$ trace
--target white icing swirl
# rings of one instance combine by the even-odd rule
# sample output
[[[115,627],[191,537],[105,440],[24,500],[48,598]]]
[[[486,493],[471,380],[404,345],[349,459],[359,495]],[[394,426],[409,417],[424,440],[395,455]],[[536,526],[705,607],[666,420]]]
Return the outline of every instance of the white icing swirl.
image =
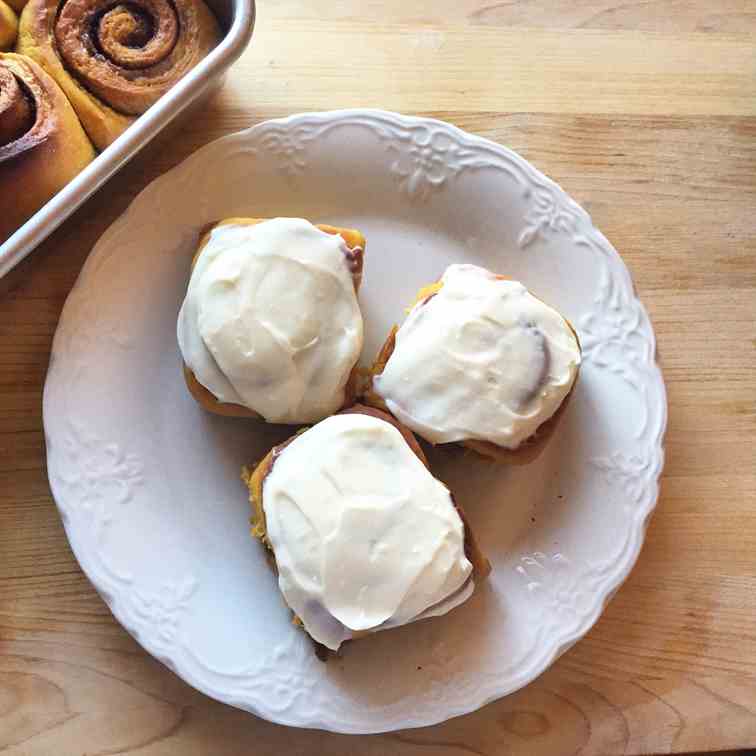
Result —
[[[276,559],[280,589],[289,607],[295,612],[313,638],[333,650],[355,633],[382,630],[446,612],[472,595],[472,566],[464,553],[464,526],[446,487],[432,476],[394,426],[383,420],[363,414],[343,414],[330,417],[295,438],[279,453],[263,483],[262,497],[267,533]]]
[[[493,273],[473,265],[451,265],[444,274],[439,292],[414,306],[397,333],[395,348],[382,373],[374,378],[374,389],[397,419],[433,444],[476,439],[490,442],[514,450],[552,416],[572,388],[581,360],[578,340],[561,314],[529,293],[521,283],[496,277]]]
[[[345,385],[363,347],[363,323],[347,258],[348,247],[340,236],[328,234],[302,219],[279,218],[252,225],[224,225],[214,228],[193,269],[186,297],[178,317],[177,336],[183,359],[198,381],[221,402],[240,404],[261,414],[268,422],[293,423],[314,422],[338,410],[343,405]]]

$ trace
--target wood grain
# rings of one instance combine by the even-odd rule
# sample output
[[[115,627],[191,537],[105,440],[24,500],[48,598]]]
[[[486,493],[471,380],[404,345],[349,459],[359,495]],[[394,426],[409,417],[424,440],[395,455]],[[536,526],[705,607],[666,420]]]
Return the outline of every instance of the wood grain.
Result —
[[[363,22],[389,20],[413,25],[484,24],[494,26],[521,28],[625,30],[659,32],[756,32],[756,9],[750,0],[668,0],[574,0],[568,3],[551,0],[511,0],[483,2],[479,0],[458,0],[454,2],[439,2],[435,0],[363,0],[357,3],[352,0],[333,0],[328,6],[327,15],[331,18]],[[263,10],[267,16],[284,19],[303,18],[318,20],[324,18],[324,3],[306,0],[271,5]]]
[[[208,108],[164,133],[0,285],[0,753],[16,756],[83,754],[195,755],[332,754],[423,756],[430,754],[631,754],[721,750],[756,746],[756,468],[756,7],[751,0],[556,1],[405,0],[284,0],[261,4],[254,43],[230,74],[225,87]],[[639,565],[592,632],[533,685],[474,714],[431,728],[363,739],[281,728],[204,698],[144,653],[115,622],[71,555],[46,482],[40,396],[60,309],[92,244],[148,182],[212,139],[265,118],[309,108],[372,105],[443,118],[517,149],[581,201],[624,256],[655,325],[671,403],[663,493]]]
[[[269,86],[283,74],[290,81],[308,80],[308,86],[297,91],[297,108],[307,110],[361,105],[399,110],[410,100],[415,110],[522,111],[615,113],[670,113],[690,115],[756,115],[756,88],[752,77],[756,54],[752,41],[740,34],[658,33],[581,29],[570,32],[567,44],[564,31],[529,29],[526,35],[519,29],[458,26],[422,26],[408,34],[405,25],[332,20],[325,43],[317,47],[317,57],[300,55],[313,42],[312,20],[270,21],[271,38],[261,35],[255,44],[257,55],[243,58],[237,72],[251,81],[262,78],[253,98],[258,106],[275,107],[292,94],[289,87]],[[340,88],[338,83],[348,79],[356,82],[355,71],[359,71],[359,87]],[[348,66],[343,57],[348,48]]]

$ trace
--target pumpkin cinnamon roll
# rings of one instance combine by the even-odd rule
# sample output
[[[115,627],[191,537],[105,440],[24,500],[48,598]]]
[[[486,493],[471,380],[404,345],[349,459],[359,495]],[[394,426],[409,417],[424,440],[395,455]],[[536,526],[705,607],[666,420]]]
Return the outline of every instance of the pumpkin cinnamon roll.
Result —
[[[306,220],[293,218],[257,219],[232,218],[216,224],[201,240],[193,262],[187,293],[178,317],[177,334],[187,386],[195,399],[206,409],[216,414],[263,419],[270,423],[299,424],[315,422],[354,402],[357,364],[363,344],[363,321],[356,295],[361,281],[365,239],[358,231],[313,224]]]
[[[13,49],[12,48],[15,43],[18,31],[18,19],[13,9],[2,0],[0,0],[0,51]]]
[[[95,152],[70,104],[56,83],[33,61],[21,55],[10,53],[0,53],[0,193],[2,208],[0,215],[0,245],[4,242],[15,230],[94,158]]]
[[[72,103],[93,143],[100,151],[113,142],[139,115],[143,113],[214,48],[221,38],[219,26],[212,13],[202,0],[130,0],[123,2],[108,0],[30,0],[21,14],[18,51],[32,57],[57,81]]]
[[[572,325],[558,312],[530,293],[522,284],[473,265],[451,265],[440,281],[422,290],[402,326],[392,330],[374,364],[366,400],[391,412],[399,421],[432,444],[458,443],[495,460],[525,464],[541,453],[574,387],[581,360],[580,344]]]
[[[389,415],[375,409],[358,405],[328,418],[273,448],[254,470],[243,472],[253,510],[253,534],[272,552],[281,593],[296,620],[316,642],[335,652],[345,641],[447,613],[467,600],[491,568],[448,488],[431,474],[425,457],[413,434]]]

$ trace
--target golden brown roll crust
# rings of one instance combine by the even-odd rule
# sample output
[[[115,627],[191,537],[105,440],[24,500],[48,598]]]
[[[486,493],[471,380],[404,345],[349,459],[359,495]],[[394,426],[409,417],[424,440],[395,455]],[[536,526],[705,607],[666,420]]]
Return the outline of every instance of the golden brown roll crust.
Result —
[[[217,21],[203,0],[131,0],[127,3],[114,4],[101,0],[29,0],[21,15],[18,46],[19,51],[32,57],[57,81],[72,103],[93,143],[101,150],[113,142],[136,118],[153,104],[218,44],[221,34]]]
[[[12,8],[2,0],[0,0],[0,51],[11,50],[15,43],[18,31],[18,19],[16,14]]]
[[[4,241],[38,209],[87,165],[96,154],[71,106],[58,86],[35,62],[21,55],[10,53],[0,54],[0,196],[7,199],[0,214],[0,244]]]
[[[197,379],[189,367],[184,364],[183,368],[184,376],[187,386],[194,399],[206,410],[215,414],[230,417],[243,417],[263,420],[262,416],[253,410],[238,404],[221,402],[205,387]],[[361,283],[365,245],[365,237],[357,230],[336,227],[324,224],[316,224],[317,228],[329,234],[342,236],[350,251],[350,265],[356,293]],[[192,270],[199,256],[209,240],[213,228],[229,225],[255,225],[267,219],[243,218],[236,217],[223,220],[211,225],[202,235],[192,262]],[[345,388],[345,398],[343,406],[348,406],[354,403],[357,394],[358,378],[358,370],[355,365]]]
[[[27,0],[4,0],[9,7],[14,10],[17,15],[20,14],[26,4]]]
[[[252,535],[260,539],[270,550],[270,544],[267,539],[263,503],[263,485],[265,478],[272,468],[276,458],[298,434],[295,434],[283,443],[273,448],[252,471],[246,470],[243,476],[244,482],[248,485],[251,506],[253,511],[252,522]],[[483,553],[470,527],[463,510],[455,500],[452,492],[452,500],[463,522],[465,537],[465,554],[472,565],[474,577],[479,580],[485,578],[491,571],[490,563]],[[373,407],[358,404],[343,410],[339,414],[365,414],[388,422],[398,429],[409,446],[426,468],[430,469],[429,463],[414,434],[388,413]]]
[[[509,449],[487,441],[472,439],[461,441],[454,444],[469,449],[482,456],[495,461],[518,465],[528,464],[536,459],[545,448],[566,408],[573,393],[579,376],[579,372],[569,392],[555,413],[541,424],[533,434],[515,449]],[[373,388],[373,378],[382,373],[395,348],[396,336],[399,326],[393,326],[373,363],[363,397],[365,402],[386,412],[390,412],[384,400]],[[421,289],[408,311],[417,304],[426,302],[438,292],[443,284],[439,281]],[[580,347],[578,336],[572,324],[565,318],[567,324]],[[497,275],[498,279],[507,280],[508,277]]]

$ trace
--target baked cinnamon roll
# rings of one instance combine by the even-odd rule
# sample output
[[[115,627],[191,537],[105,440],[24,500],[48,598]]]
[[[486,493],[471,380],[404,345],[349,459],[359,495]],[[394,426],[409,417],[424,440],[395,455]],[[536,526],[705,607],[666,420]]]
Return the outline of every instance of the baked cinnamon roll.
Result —
[[[260,418],[272,423],[299,424],[315,422],[354,402],[357,363],[363,344],[363,321],[356,294],[361,281],[365,239],[358,231],[322,225],[316,226],[304,219],[282,218],[267,220],[237,218],[220,222],[202,237],[194,262],[188,290],[178,318],[177,333],[189,391],[202,406],[216,414]]]
[[[221,38],[220,28],[213,14],[202,0],[131,0],[116,3],[104,0],[29,0],[21,13],[18,50],[34,59],[56,80],[71,102],[91,140],[99,150],[103,150],[216,46]]]
[[[390,416],[373,408],[356,406],[320,422],[271,450],[253,471],[244,471],[253,510],[253,533],[273,554],[282,596],[298,622],[316,642],[335,652],[347,640],[446,613],[465,601],[491,568],[449,490],[429,472],[424,455],[411,432]]]
[[[68,100],[54,81],[34,61],[21,55],[10,53],[0,53],[0,193],[2,208],[0,215],[0,245],[4,242],[9,236],[94,158],[95,152]]]
[[[541,452],[574,386],[581,361],[580,343],[571,324],[558,312],[531,294],[524,285],[473,265],[451,265],[438,283],[423,289],[402,326],[392,330],[374,364],[368,401],[390,411],[399,421],[432,444],[458,443],[497,460],[523,463],[534,459]]]

